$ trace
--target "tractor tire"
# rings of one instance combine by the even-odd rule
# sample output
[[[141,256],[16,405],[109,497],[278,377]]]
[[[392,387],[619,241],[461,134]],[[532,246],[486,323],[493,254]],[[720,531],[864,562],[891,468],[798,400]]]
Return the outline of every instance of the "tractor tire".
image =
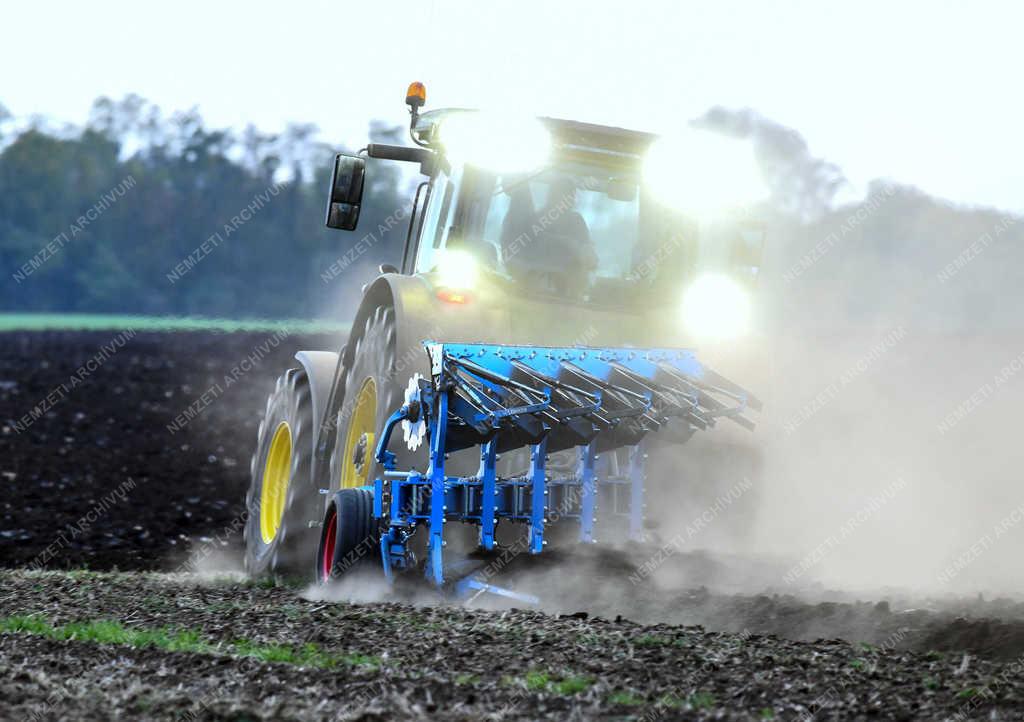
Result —
[[[344,396],[336,424],[336,436],[330,463],[331,491],[371,487],[376,479],[383,476],[383,469],[374,458],[376,443],[389,416],[401,407],[409,380],[417,371],[428,374],[426,354],[416,338],[416,349],[396,349],[394,308],[383,306],[377,308],[369,315],[360,335],[352,337],[355,345],[352,361],[344,372]],[[429,439],[425,438],[416,451],[408,450],[399,427],[393,434],[389,448],[396,456],[397,468],[404,471],[415,468],[425,473],[429,462]],[[445,465],[448,476],[462,476],[474,473],[480,464],[477,450],[466,450],[452,455]],[[447,530],[446,539],[454,550],[475,548],[479,531],[468,525],[454,525],[458,528]],[[410,550],[414,555],[424,557],[426,534],[416,534],[410,542]],[[422,365],[409,362],[411,354],[421,353]]]
[[[248,515],[244,529],[246,570],[253,578],[272,575],[308,579],[311,561],[315,556],[319,534],[316,525],[322,518],[322,504],[312,478],[312,466],[314,425],[310,387],[304,369],[290,369],[277,380],[275,391],[269,396],[264,418],[259,427],[257,447],[251,461],[251,481],[246,500]]]
[[[399,370],[396,365],[394,310],[389,307],[378,307],[368,318],[361,334],[356,340],[352,363],[345,371],[344,386],[344,398],[336,425],[337,433],[330,464],[331,484],[332,490],[370,486],[384,472],[374,457],[376,442],[387,418],[404,403],[404,388],[413,369]],[[392,449],[399,452],[405,451],[400,434],[394,434]],[[403,464],[408,457],[408,451],[399,454]]]
[[[376,520],[372,517],[373,493],[368,490],[349,488],[336,492],[329,503],[324,519],[316,561],[316,578],[322,585],[339,578],[345,573],[375,560],[379,560],[380,537]]]

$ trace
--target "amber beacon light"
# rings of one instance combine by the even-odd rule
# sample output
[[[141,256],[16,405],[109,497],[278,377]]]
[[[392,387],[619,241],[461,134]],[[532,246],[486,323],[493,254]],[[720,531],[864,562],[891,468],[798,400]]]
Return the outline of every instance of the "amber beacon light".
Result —
[[[421,107],[425,104],[426,96],[426,90],[423,83],[417,81],[412,83],[408,87],[406,97],[406,104],[417,109]]]

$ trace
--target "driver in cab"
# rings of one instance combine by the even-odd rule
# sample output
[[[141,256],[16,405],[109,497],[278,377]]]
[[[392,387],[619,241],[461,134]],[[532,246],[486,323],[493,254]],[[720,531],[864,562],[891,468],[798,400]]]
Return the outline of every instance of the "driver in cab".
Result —
[[[538,211],[534,207],[527,184],[520,184],[510,190],[511,202],[503,223],[501,243],[504,264],[512,277],[534,291],[571,298],[581,298],[589,286],[589,276],[597,267],[597,257],[588,227],[582,215],[576,210],[577,186],[571,177],[562,175],[555,178],[548,186],[545,205]]]

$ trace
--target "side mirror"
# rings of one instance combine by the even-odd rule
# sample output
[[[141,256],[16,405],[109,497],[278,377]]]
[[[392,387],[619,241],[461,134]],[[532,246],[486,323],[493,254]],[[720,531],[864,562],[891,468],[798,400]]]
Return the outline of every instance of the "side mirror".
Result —
[[[326,217],[326,227],[344,230],[354,230],[357,226],[363,191],[366,161],[363,157],[338,154],[335,157]]]

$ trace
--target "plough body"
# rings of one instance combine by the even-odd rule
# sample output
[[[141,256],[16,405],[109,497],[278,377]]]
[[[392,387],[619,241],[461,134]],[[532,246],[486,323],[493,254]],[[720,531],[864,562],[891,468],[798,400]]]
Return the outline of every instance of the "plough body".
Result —
[[[546,527],[557,522],[576,522],[580,543],[595,542],[595,527],[618,517],[626,537],[639,541],[644,537],[644,438],[672,423],[706,430],[725,417],[751,429],[753,425],[742,412],[761,407],[747,392],[702,366],[692,351],[660,348],[523,347],[486,344],[425,343],[432,377],[418,379],[405,404],[388,418],[374,452],[385,473],[373,485],[373,515],[383,527],[380,552],[387,578],[415,564],[407,542],[420,525],[428,528],[426,577],[438,587],[446,585],[444,528],[449,522],[478,525],[480,548],[493,550],[498,523],[515,523],[527,525],[527,550],[534,555],[544,551]],[[430,448],[427,471],[397,468],[397,455],[388,449],[392,432],[401,424],[425,437]],[[469,477],[447,476],[446,462],[450,454],[473,447],[479,447],[479,471]],[[503,479],[497,472],[500,454],[529,447],[529,470]],[[578,464],[568,475],[553,476],[547,467],[552,454],[576,448]],[[505,592],[470,575],[456,582],[457,591]],[[628,447],[628,462],[620,465],[615,450]]]

